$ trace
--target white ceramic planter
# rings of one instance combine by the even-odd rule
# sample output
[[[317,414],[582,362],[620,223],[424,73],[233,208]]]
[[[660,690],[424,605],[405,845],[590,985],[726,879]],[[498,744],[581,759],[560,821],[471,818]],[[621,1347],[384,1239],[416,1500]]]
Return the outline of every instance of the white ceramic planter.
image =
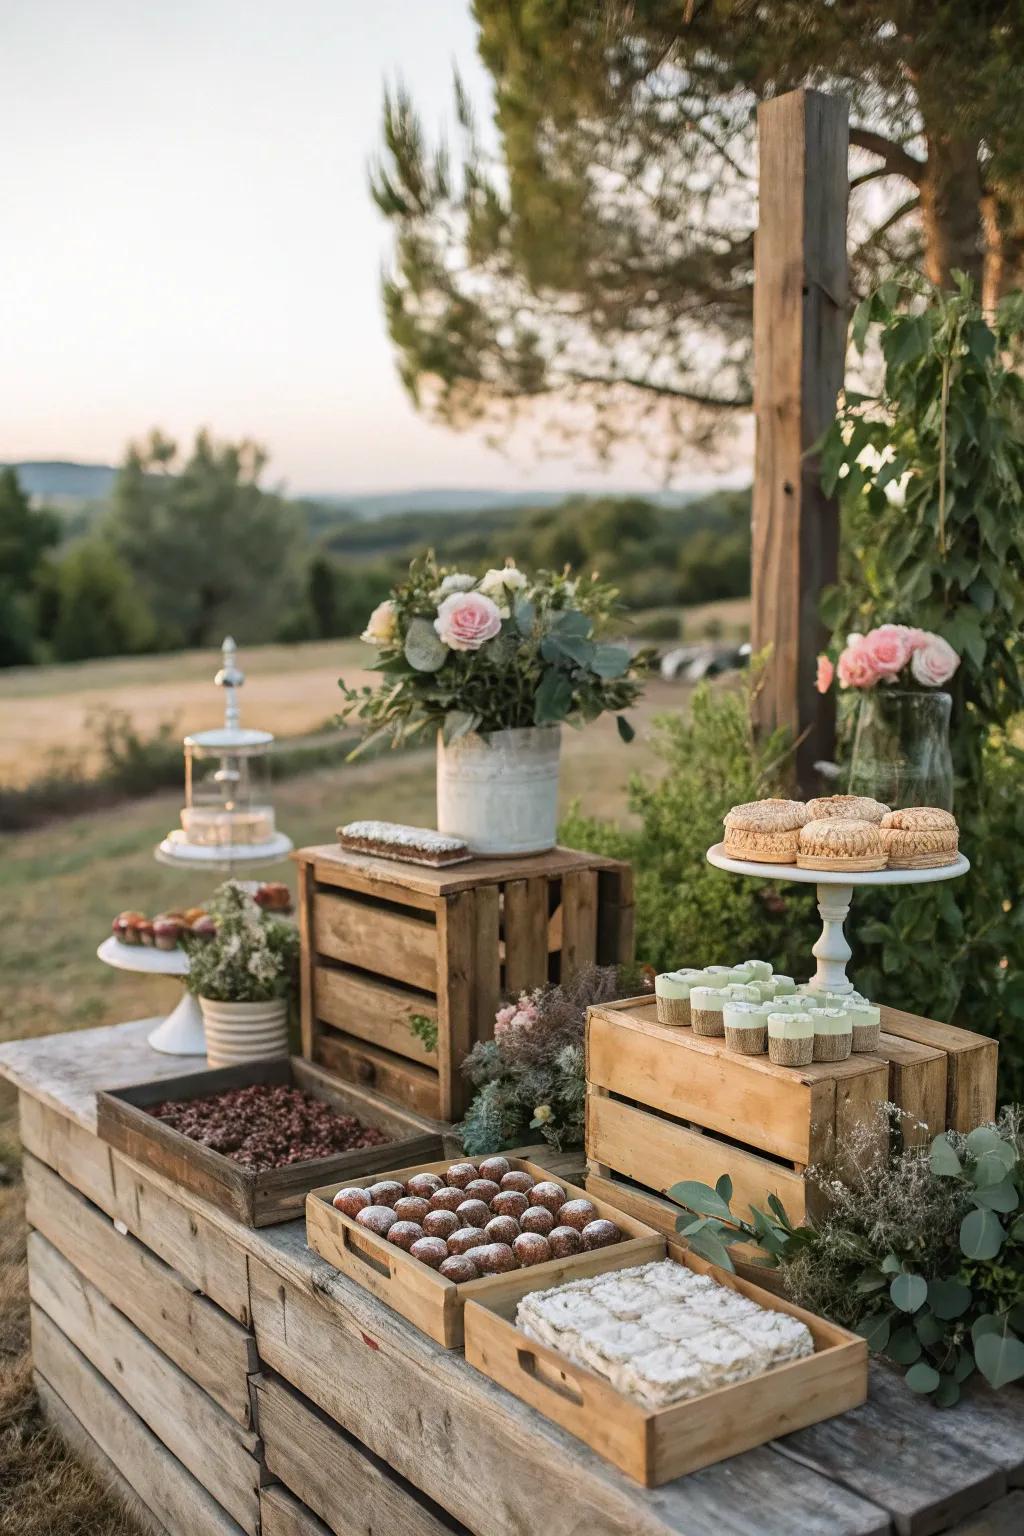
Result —
[[[486,736],[472,733],[446,746],[439,733],[437,767],[437,818],[439,831],[463,838],[474,853],[485,855],[523,855],[547,850],[555,845],[558,807],[560,726],[546,726],[494,732]]]
[[[200,997],[206,1040],[207,1060],[211,1068],[288,1055],[288,1000],[284,999],[255,1003],[222,1002]]]

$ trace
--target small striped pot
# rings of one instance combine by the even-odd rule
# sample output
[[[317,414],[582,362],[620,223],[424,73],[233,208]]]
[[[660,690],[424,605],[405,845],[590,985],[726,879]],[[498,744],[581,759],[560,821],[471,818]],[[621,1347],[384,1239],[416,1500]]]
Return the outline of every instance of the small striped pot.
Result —
[[[208,1066],[220,1067],[256,1060],[288,1056],[288,1000],[282,999],[255,1003],[223,1002],[199,997],[205,1031]]]

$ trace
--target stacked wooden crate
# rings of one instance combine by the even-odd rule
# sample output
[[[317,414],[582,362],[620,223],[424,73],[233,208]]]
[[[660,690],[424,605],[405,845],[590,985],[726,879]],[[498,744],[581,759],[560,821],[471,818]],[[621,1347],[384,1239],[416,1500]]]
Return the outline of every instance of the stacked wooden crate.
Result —
[[[563,849],[520,859],[483,859],[440,870],[349,853],[330,845],[305,849],[296,855],[300,868],[303,1055],[344,1078],[364,1084],[426,1115],[446,1121],[461,1117],[468,1095],[460,1065],[474,1044],[493,1035],[494,1016],[503,996],[567,978],[589,963],[611,964],[633,959],[632,876],[627,864]]]
[[[886,1008],[882,1009],[883,1034],[879,1053],[795,1069],[727,1051],[724,1040],[695,1037],[690,1029],[660,1026],[653,997],[644,997],[591,1009],[587,1027],[587,1188],[670,1234],[680,1209],[663,1197],[670,1185],[688,1178],[713,1185],[723,1173],[733,1178],[735,1213],[746,1217],[752,1205],[764,1209],[769,1193],[779,1197],[794,1222],[823,1208],[822,1190],[806,1174],[807,1167],[830,1168],[847,1178],[888,1141],[884,1105],[892,1102],[904,1111],[904,1140],[921,1143],[947,1127],[965,1131],[994,1115],[997,1047],[990,1039]]]

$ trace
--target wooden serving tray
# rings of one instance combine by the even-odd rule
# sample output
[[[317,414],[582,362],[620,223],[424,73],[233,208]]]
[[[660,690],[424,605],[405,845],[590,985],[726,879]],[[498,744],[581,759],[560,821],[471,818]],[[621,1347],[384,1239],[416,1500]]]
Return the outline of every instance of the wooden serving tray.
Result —
[[[867,1398],[868,1350],[865,1340],[687,1252],[671,1256],[695,1272],[707,1274],[769,1309],[785,1312],[804,1321],[814,1338],[815,1354],[663,1409],[649,1409],[619,1392],[604,1378],[524,1334],[513,1322],[520,1296],[545,1284],[521,1286],[517,1295],[494,1293],[473,1296],[465,1310],[465,1356],[472,1366],[571,1433],[637,1481],[651,1488],[862,1404]]]
[[[568,1280],[641,1264],[666,1256],[666,1240],[652,1228],[532,1162],[509,1155],[511,1168],[529,1172],[537,1181],[553,1179],[573,1198],[590,1198],[600,1216],[613,1220],[627,1236],[614,1246],[456,1285],[401,1249],[336,1210],[330,1202],[345,1182],[335,1182],[311,1192],[306,1201],[307,1244],[311,1249],[448,1349],[463,1345],[463,1309],[468,1299],[503,1298],[512,1307],[528,1291],[551,1287]],[[378,1173],[375,1178],[405,1182],[416,1172],[444,1173],[457,1159],[450,1158]]]
[[[231,1214],[247,1226],[258,1228],[301,1218],[308,1190],[326,1179],[373,1173],[403,1156],[430,1157],[443,1151],[442,1125],[390,1103],[369,1090],[347,1084],[296,1056],[241,1064],[97,1093],[97,1133],[111,1146]],[[389,1144],[348,1151],[258,1173],[176,1130],[147,1111],[163,1101],[186,1100],[252,1084],[293,1086],[391,1137]]]

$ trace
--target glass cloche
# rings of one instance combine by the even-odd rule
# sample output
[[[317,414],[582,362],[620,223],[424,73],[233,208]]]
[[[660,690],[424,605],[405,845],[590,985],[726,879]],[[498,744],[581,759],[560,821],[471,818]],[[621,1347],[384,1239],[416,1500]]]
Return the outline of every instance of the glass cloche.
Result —
[[[184,738],[185,772],[185,805],[181,812],[181,830],[172,832],[160,845],[158,856],[170,863],[205,863],[224,865],[280,858],[290,850],[292,842],[277,831],[271,796],[270,754],[274,739],[271,732],[241,727],[238,691],[246,679],[237,666],[237,651],[233,638],[224,640],[221,665],[214,682],[225,690],[226,701],[224,726],[190,734]]]

